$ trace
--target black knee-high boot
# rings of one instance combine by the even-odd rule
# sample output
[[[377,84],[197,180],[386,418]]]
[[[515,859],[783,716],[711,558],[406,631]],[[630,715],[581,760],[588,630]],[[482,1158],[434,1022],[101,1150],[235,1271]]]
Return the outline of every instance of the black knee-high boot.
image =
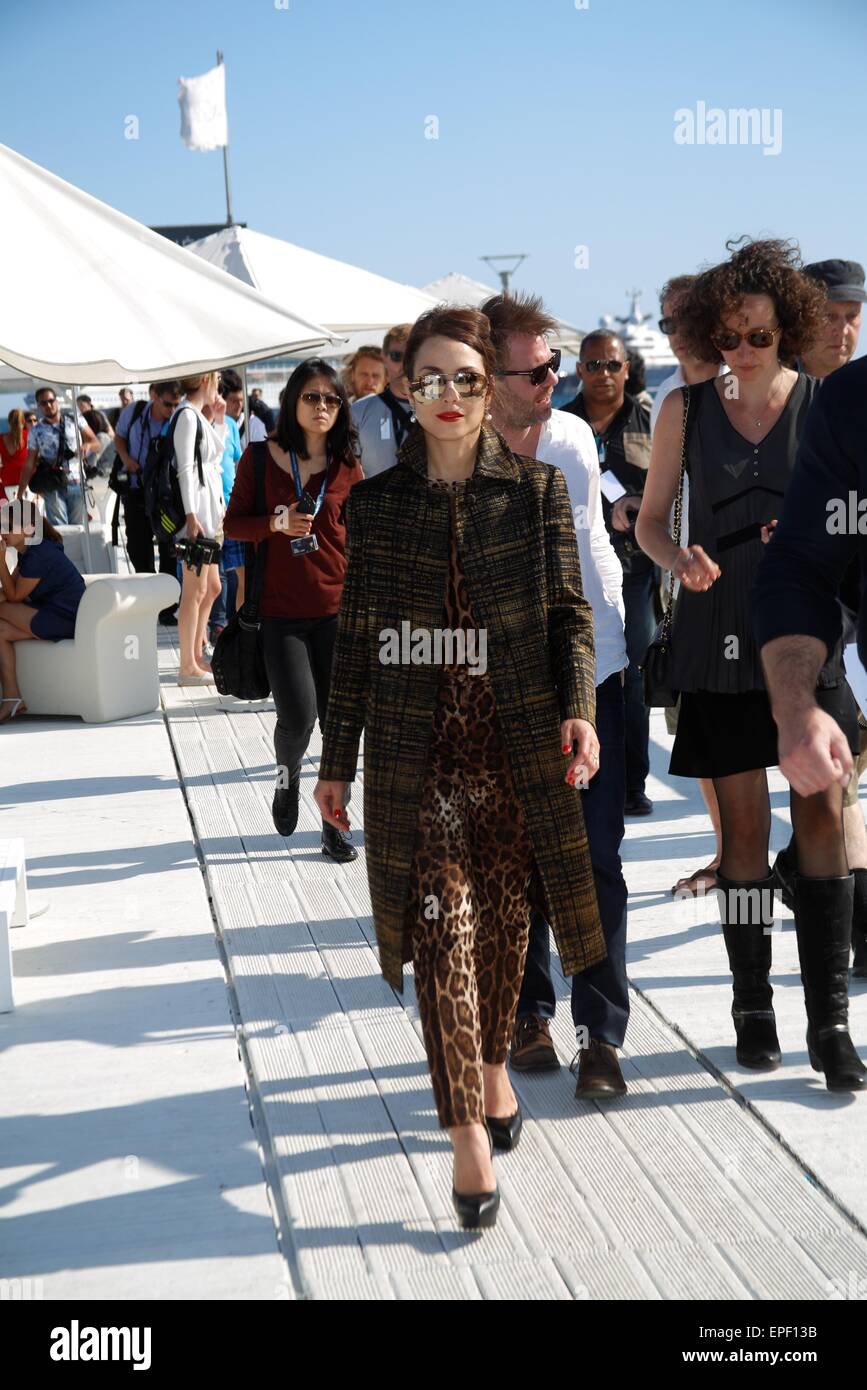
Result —
[[[867,977],[867,869],[858,869],[853,870],[855,884],[853,918],[852,922],[853,976],[861,978]]]
[[[771,933],[774,921],[774,876],[770,873],[760,880],[734,881],[726,878],[718,872],[716,889],[724,938],[733,980],[733,998],[732,1013],[737,1039],[736,1059],[742,1065],[768,1071],[780,1065],[781,1056],[772,1003],[773,991],[769,981],[772,953]]]
[[[795,885],[795,923],[808,1022],[807,1043],[811,1065],[815,1070],[824,1072],[828,1090],[859,1090],[867,1087],[867,1071],[857,1055],[848,1030],[848,976],[854,889],[853,873],[838,877],[812,878],[798,874]]]

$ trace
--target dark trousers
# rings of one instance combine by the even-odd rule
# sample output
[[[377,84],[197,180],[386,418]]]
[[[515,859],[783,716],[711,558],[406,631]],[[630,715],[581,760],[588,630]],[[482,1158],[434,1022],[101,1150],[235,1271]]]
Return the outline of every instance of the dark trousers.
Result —
[[[625,764],[624,749],[625,724],[624,690],[617,672],[597,687],[597,733],[600,744],[600,769],[581,796],[602,926],[608,953],[606,961],[572,977],[571,1011],[576,1029],[585,1028],[589,1037],[620,1048],[624,1040],[629,1014],[629,1003],[625,956],[627,891],[619,853],[624,831]],[[534,1013],[549,1020],[555,1016],[555,997],[550,960],[550,935],[548,923],[538,911],[532,912],[529,943],[523,986],[518,1007],[518,1018]]]
[[[140,488],[124,496],[122,500],[128,556],[136,572],[155,573],[154,535],[144,509],[144,494]],[[177,566],[174,544],[171,540],[159,542],[159,572],[176,576]]]
[[[654,601],[655,572],[652,568],[645,574],[632,575],[623,573],[623,595],[625,611],[625,635],[629,665],[626,671],[624,688],[626,715],[626,784],[627,794],[643,792],[649,771],[649,711],[644,701],[643,678],[638,665],[643,661],[656,628]]]
[[[310,619],[263,618],[261,622],[264,658],[277,713],[274,743],[280,785],[294,782],[300,775],[301,765],[317,718],[323,731],[326,713],[337,621],[335,616]]]
[[[209,617],[209,628],[212,633],[215,628],[225,627],[230,618],[235,615],[238,580],[237,570],[226,570],[221,556],[218,563],[221,582],[221,589],[214,601]]]

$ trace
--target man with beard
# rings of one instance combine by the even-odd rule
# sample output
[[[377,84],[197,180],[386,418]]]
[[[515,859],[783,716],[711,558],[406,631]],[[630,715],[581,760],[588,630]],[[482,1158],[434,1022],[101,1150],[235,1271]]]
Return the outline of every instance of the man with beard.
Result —
[[[621,567],[608,535],[602,515],[599,468],[592,432],[586,421],[550,407],[561,354],[550,350],[545,337],[557,327],[537,297],[496,295],[480,307],[489,320],[499,368],[492,408],[493,423],[513,451],[560,468],[566,480],[574,512],[584,594],[593,608],[596,657],[596,729],[600,744],[600,768],[581,796],[608,959],[573,978],[571,1005],[577,1044],[577,1098],[616,1096],[627,1091],[616,1052],[624,1040],[629,1011],[625,958],[627,891],[618,854],[624,831],[625,760],[624,755],[624,670],[626,659]],[[533,910],[528,955],[510,1057],[515,1070],[548,1070],[559,1066],[549,1029],[556,1003],[551,974],[549,925],[540,912]]]
[[[391,328],[385,336],[382,352],[388,383],[383,391],[354,402],[351,407],[354,424],[357,428],[362,467],[366,478],[388,469],[395,464],[398,452],[409,430],[411,422],[411,406],[408,395],[403,363],[404,350],[412,325],[400,324]]]
[[[655,632],[656,616],[654,602],[655,566],[637,545],[634,529],[650,458],[650,409],[626,392],[628,376],[627,354],[621,337],[605,329],[584,336],[577,370],[584,390],[562,409],[587,422],[593,431],[601,470],[602,507],[604,519],[623,570],[626,643],[629,662],[625,679],[626,723],[626,784],[625,815],[649,815],[654,807],[644,791],[649,769],[649,713],[644,701],[643,679],[640,667]]]

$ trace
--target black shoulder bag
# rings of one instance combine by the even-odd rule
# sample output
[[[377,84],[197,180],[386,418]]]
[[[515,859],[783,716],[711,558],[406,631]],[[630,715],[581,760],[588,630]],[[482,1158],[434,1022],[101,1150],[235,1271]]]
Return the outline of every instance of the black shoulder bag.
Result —
[[[244,700],[263,700],[271,694],[262,648],[259,609],[263,585],[268,543],[263,540],[257,543],[253,577],[243,608],[231,618],[215,643],[211,663],[214,680],[219,693]],[[259,516],[268,514],[265,493],[266,441],[252,443],[256,511]]]
[[[676,704],[680,692],[672,689],[670,677],[671,639],[671,626],[673,614],[675,577],[673,570],[670,574],[668,597],[664,615],[650,644],[642,664],[645,705],[649,707],[670,707]],[[685,387],[682,392],[684,401],[679,482],[675,503],[672,539],[679,549],[682,524],[683,487],[687,450],[687,424],[690,401],[690,387]]]

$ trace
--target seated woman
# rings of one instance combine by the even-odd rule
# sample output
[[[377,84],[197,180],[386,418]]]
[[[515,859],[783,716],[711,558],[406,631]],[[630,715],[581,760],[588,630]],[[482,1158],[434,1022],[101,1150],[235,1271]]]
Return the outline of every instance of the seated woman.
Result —
[[[53,641],[74,637],[77,611],[85,586],[82,576],[64,553],[61,536],[38,512],[32,499],[0,504],[0,580],[4,601],[0,607],[0,682],[3,694],[0,704],[0,723],[9,721],[26,709],[17,681],[15,643],[30,639]],[[18,551],[17,567],[10,574],[7,561],[7,549]],[[42,540],[34,540],[41,524]]]

